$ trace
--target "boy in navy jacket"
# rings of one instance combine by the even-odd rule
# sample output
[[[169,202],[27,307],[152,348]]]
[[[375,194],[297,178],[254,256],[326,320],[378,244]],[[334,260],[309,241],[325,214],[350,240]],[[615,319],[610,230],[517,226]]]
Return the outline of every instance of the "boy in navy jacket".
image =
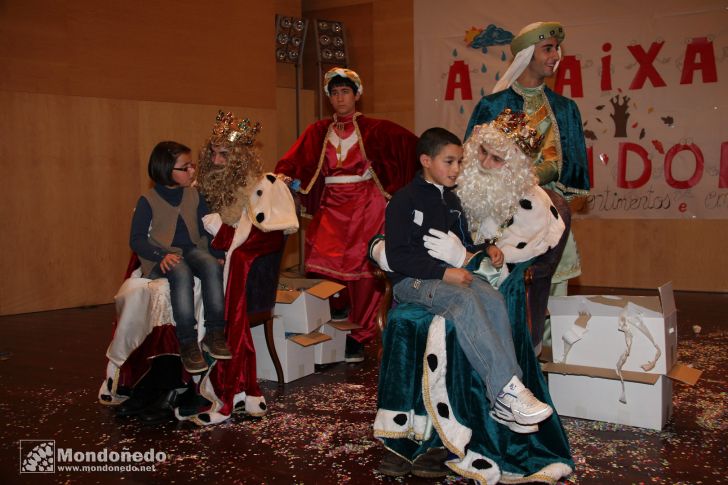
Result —
[[[395,299],[402,303],[417,303],[453,322],[459,344],[470,362],[485,384],[493,418],[517,432],[525,433],[537,431],[537,424],[553,413],[551,406],[539,401],[521,382],[522,372],[516,360],[510,324],[502,295],[485,281],[475,277],[464,267],[474,252],[481,248],[486,251],[495,267],[503,265],[503,253],[494,245],[487,243],[481,247],[474,246],[460,202],[453,190],[462,165],[463,151],[460,140],[452,133],[442,128],[432,128],[421,134],[416,153],[423,168],[409,184],[397,192],[387,206],[385,220],[385,250]]]

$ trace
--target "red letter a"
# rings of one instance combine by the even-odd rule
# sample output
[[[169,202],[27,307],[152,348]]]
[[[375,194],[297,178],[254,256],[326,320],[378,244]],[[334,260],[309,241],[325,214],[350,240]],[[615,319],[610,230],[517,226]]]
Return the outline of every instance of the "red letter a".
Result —
[[[568,84],[571,88],[571,97],[575,98],[579,98],[583,97],[583,88],[580,62],[574,55],[567,55],[562,58],[559,65],[556,76],[554,91],[562,95],[564,88]]]
[[[472,98],[471,83],[467,64],[463,60],[458,60],[451,65],[448,76],[446,91],[444,100],[454,100],[454,92],[457,88],[461,90],[461,100],[471,100]]]
[[[694,72],[701,69],[703,83],[710,83],[717,82],[717,71],[713,43],[704,37],[695,38],[687,45],[681,77],[680,84],[692,84]],[[699,55],[701,61],[696,61]]]

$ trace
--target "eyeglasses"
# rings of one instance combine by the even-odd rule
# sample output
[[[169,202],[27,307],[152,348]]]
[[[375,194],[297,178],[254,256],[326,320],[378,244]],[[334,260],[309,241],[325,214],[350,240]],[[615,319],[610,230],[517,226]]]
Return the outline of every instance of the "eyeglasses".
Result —
[[[194,170],[196,169],[196,165],[194,164],[188,164],[181,167],[173,167],[172,170],[177,171],[181,171],[186,172],[190,170],[190,169]]]

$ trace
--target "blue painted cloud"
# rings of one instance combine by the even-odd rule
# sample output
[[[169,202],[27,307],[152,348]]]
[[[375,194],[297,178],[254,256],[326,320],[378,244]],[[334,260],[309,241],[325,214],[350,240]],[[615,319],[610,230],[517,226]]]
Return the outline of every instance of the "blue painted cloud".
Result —
[[[482,32],[475,36],[470,46],[475,49],[481,49],[485,54],[487,51],[487,46],[505,45],[509,45],[514,37],[514,35],[510,32],[493,24],[489,24]]]

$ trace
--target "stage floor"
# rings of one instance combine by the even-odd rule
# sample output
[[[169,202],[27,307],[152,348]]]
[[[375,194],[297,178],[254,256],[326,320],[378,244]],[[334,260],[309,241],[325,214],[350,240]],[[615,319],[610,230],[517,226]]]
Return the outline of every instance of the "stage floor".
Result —
[[[262,420],[237,416],[221,425],[201,429],[189,423],[173,423],[146,428],[133,419],[118,419],[111,408],[98,404],[96,396],[105,372],[105,351],[112,333],[113,305],[0,317],[0,411],[6,422],[0,429],[0,475],[3,483],[238,483],[279,484],[468,483],[455,475],[439,481],[410,477],[391,479],[374,472],[384,450],[372,436],[371,429],[376,409],[377,347],[369,346],[364,364],[333,364],[282,388],[269,381],[261,382],[270,411]],[[673,417],[662,432],[563,417],[578,470],[565,483],[583,484],[628,483],[671,484],[728,484],[728,294],[676,292],[679,327],[679,360],[705,371],[696,387],[675,384]],[[56,447],[78,451],[124,450],[164,452],[168,458],[153,471],[131,473],[66,471],[49,474],[20,474],[20,440],[55,440]],[[582,288],[577,291],[588,294],[654,294],[648,291],[606,290],[602,288]],[[700,334],[692,330],[695,324],[701,327]]]

